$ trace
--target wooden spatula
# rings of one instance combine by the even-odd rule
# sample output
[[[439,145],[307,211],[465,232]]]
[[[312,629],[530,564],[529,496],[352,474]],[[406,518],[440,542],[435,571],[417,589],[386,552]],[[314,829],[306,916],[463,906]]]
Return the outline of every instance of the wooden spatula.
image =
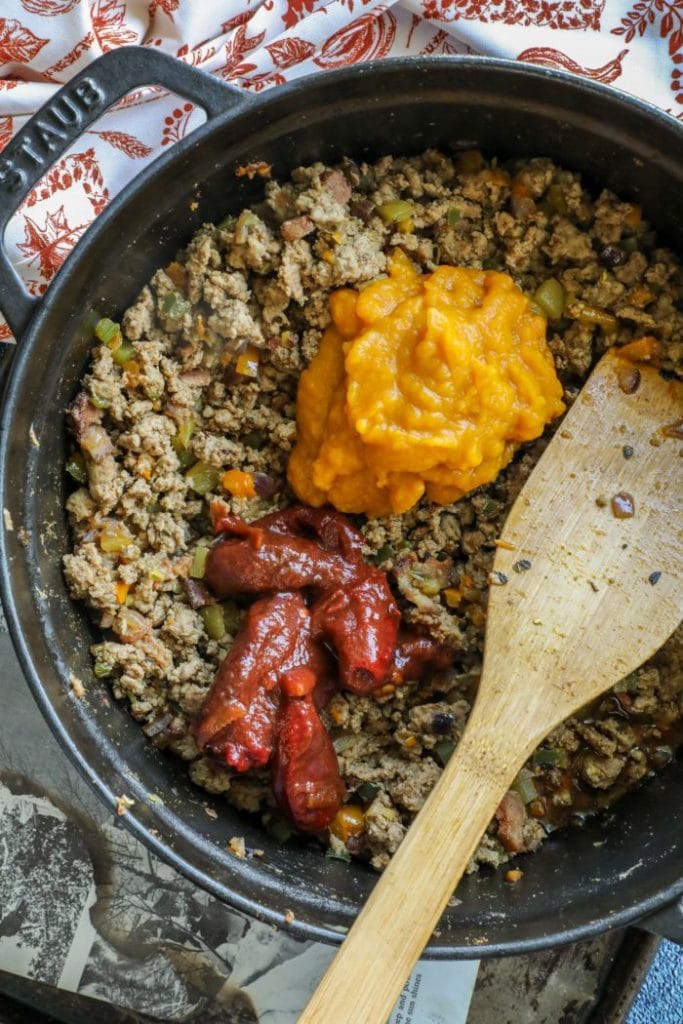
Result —
[[[653,367],[637,366],[611,352],[602,359],[562,423],[514,505],[504,528],[491,576],[484,667],[476,703],[460,744],[389,866],[384,872],[300,1019],[300,1024],[384,1024],[500,801],[527,757],[556,725],[639,666],[661,646],[678,625],[683,611],[683,540],[680,514],[683,495],[682,435],[683,384],[665,380]]]

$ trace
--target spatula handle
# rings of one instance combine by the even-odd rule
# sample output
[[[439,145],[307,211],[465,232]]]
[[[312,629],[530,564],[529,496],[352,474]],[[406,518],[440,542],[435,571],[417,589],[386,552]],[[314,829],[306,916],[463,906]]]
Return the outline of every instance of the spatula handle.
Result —
[[[382,876],[299,1020],[301,1024],[384,1024],[478,844],[497,807],[524,758],[524,751],[496,751],[495,756],[475,722],[471,722],[457,749],[390,864]]]

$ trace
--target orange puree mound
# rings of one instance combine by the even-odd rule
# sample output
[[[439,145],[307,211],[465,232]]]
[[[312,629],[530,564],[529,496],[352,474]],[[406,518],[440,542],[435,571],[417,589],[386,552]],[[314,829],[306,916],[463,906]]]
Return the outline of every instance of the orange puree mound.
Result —
[[[548,422],[563,412],[562,391],[545,338],[545,320],[531,311],[529,300],[505,273],[443,266],[422,276],[399,249],[391,259],[390,277],[372,283],[360,293],[346,288],[330,296],[332,324],[324,334],[319,351],[301,377],[297,401],[298,442],[289,460],[289,481],[298,498],[314,506],[330,503],[341,511],[377,516],[405,512],[424,495],[437,503],[449,503],[482,484],[492,481],[511,459],[519,443],[539,437]]]

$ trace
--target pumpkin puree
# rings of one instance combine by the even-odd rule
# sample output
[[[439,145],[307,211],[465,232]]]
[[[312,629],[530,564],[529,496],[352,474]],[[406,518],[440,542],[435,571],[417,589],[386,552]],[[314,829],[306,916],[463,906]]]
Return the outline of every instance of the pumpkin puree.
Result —
[[[325,331],[318,352],[300,379],[297,401],[298,441],[288,464],[289,483],[300,500],[317,507],[328,502],[341,511],[376,516],[406,512],[425,494],[434,502],[447,504],[494,478],[509,463],[519,443],[539,437],[548,422],[563,412],[562,390],[545,337],[545,320],[531,311],[529,300],[507,274],[441,265],[431,274],[419,275],[403,252],[399,249],[392,256],[388,278],[374,282],[362,290],[340,289],[330,297],[332,325]]]

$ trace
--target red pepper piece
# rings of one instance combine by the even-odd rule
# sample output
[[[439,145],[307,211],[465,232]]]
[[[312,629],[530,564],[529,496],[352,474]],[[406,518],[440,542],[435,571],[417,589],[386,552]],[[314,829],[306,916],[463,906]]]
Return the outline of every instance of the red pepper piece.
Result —
[[[317,540],[324,549],[341,554],[347,561],[360,563],[362,559],[363,535],[355,529],[345,516],[335,510],[326,508],[318,509],[305,506],[293,506],[262,517],[254,524],[271,531],[291,536],[298,536]]]
[[[341,686],[359,695],[369,694],[386,681],[392,667],[398,632],[400,614],[384,573],[364,566],[362,574],[358,573],[356,579],[328,591],[315,604],[312,610],[314,634],[324,637],[333,647],[338,659]]]
[[[193,731],[198,746],[223,759],[238,772],[265,765],[271,756],[279,695],[276,690],[279,671],[296,656],[301,634],[308,627],[309,614],[300,594],[284,593],[256,601],[249,610],[241,630],[232,648],[220,666]]]
[[[420,680],[427,670],[441,671],[450,667],[453,663],[454,653],[452,649],[435,641],[431,637],[415,632],[404,631],[400,634],[397,647],[394,654],[393,667],[390,676],[390,681],[397,685],[409,680]]]
[[[346,788],[340,776],[336,755],[332,742],[319,717],[314,705],[313,694],[315,675],[305,668],[297,667],[281,675],[282,702],[278,716],[272,778],[274,794],[279,805],[301,831],[320,832],[331,823],[343,802]]]
[[[326,551],[314,540],[290,537],[253,527],[258,538],[236,539],[226,535],[226,539],[217,541],[210,551],[206,563],[204,580],[214,594],[220,598],[234,595],[299,590],[303,588],[325,589],[352,578],[358,570],[338,554]]]
[[[210,506],[210,513],[215,534],[226,533],[234,537],[241,537],[250,541],[253,547],[259,547],[263,538],[263,531],[257,522],[248,524],[240,517],[232,513],[227,505],[222,500],[214,500]]]

